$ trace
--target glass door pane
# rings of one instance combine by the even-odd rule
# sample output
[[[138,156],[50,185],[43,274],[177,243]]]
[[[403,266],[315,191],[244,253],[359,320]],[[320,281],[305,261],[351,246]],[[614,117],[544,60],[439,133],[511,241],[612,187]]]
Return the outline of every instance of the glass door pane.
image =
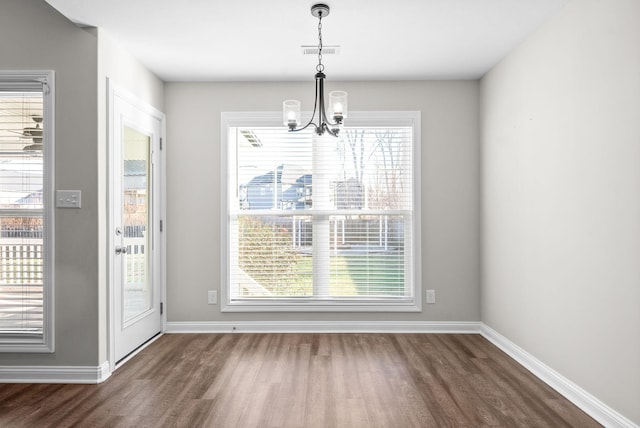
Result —
[[[149,279],[149,255],[150,205],[150,147],[151,137],[125,125],[124,130],[123,153],[123,193],[122,197],[123,205],[123,244],[127,251],[124,255],[123,300],[123,319],[125,323],[152,308],[152,292]]]

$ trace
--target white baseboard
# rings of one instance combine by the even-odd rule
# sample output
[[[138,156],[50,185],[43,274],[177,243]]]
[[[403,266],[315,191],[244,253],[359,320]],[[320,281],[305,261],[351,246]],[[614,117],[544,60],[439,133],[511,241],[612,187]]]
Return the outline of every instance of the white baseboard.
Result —
[[[54,383],[77,384],[95,384],[103,382],[111,375],[108,362],[105,362],[96,367],[92,366],[0,366],[0,383]]]
[[[548,385],[557,391],[566,398],[605,427],[618,428],[640,428],[640,427],[562,375],[543,363],[532,355],[509,340],[482,322],[480,333],[487,339]]]
[[[167,322],[165,333],[228,333],[232,332],[245,333],[372,333],[471,333],[476,334],[480,333],[480,322],[413,322],[391,321],[285,321],[265,322],[239,321],[237,322]]]

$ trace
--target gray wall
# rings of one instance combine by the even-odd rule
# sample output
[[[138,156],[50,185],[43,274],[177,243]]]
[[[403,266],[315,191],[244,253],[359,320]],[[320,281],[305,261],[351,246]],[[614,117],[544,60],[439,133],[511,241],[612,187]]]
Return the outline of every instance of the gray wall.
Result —
[[[96,29],[81,29],[73,24],[42,0],[1,0],[0,17],[0,69],[53,69],[56,73],[56,189],[82,189],[82,210],[56,209],[55,246],[55,311],[56,319],[55,354],[0,354],[0,365],[33,365],[96,366],[107,360],[106,222],[107,208],[106,180],[107,152],[106,129],[107,124],[106,83],[107,78],[158,109],[163,110],[164,83],[139,64],[137,60],[117,45],[104,31]]]
[[[423,305],[423,313],[348,314],[344,313],[220,313],[220,307],[207,305],[207,290],[220,290],[220,251],[223,244],[220,228],[220,115],[224,111],[279,111],[284,98],[298,98],[310,110],[313,100],[313,81],[311,73],[308,82],[284,83],[170,83],[166,84],[165,101],[167,117],[167,190],[169,202],[167,216],[167,293],[168,321],[297,320],[326,320],[479,321],[479,173],[478,82],[327,82],[328,88],[343,89],[349,92],[349,109],[354,110],[418,110],[422,112],[422,249],[423,287],[437,290],[437,304]]]
[[[94,36],[76,27],[42,0],[3,0],[0,9],[0,69],[54,69],[56,73],[56,154],[56,167],[55,186],[59,189],[82,189],[82,209],[56,209],[55,234],[55,354],[0,354],[0,365],[18,364],[23,365],[98,365],[98,248],[97,151],[97,40]]]
[[[640,24],[640,3],[636,0],[583,0],[570,2],[562,12],[492,70],[481,81],[483,184],[482,321],[633,421],[640,424],[640,238]]]

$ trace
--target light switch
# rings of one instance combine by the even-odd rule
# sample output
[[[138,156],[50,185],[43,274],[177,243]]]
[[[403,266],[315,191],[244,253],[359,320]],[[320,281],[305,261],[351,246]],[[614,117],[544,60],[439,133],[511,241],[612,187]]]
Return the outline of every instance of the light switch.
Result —
[[[81,208],[81,190],[56,190],[56,208]]]

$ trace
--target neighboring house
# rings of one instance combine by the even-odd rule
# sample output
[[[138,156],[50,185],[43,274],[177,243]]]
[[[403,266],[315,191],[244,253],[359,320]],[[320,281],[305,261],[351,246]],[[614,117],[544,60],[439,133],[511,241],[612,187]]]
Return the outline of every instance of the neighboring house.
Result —
[[[253,210],[262,209],[303,209],[312,207],[312,186],[313,180],[311,174],[300,175],[293,183],[283,183],[283,171],[285,167],[281,165],[274,171],[270,171],[265,174],[256,176],[245,185],[241,185],[241,192],[246,197],[242,201],[244,208]],[[352,177],[347,180],[332,183],[334,203],[337,209],[362,209],[365,205],[365,187]]]
[[[287,167],[284,165],[279,165],[275,171],[270,171],[262,175],[256,176],[242,187],[246,193],[246,199],[245,208],[253,210],[264,209],[302,209],[311,207],[312,189],[312,178],[311,174],[305,174],[301,175],[292,182],[283,182],[283,176],[287,176]]]
[[[124,232],[126,237],[144,237],[146,220],[148,176],[147,163],[145,160],[124,160],[124,177],[123,184],[125,191],[125,209]]]

